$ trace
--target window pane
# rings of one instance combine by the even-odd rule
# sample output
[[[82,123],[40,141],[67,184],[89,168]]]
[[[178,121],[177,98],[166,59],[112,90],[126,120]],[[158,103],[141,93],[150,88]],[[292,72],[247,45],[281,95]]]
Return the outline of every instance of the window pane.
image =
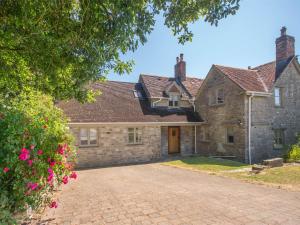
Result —
[[[134,133],[128,133],[128,142],[130,143],[134,143]]]
[[[173,101],[170,100],[169,102],[169,106],[173,106]]]
[[[136,143],[141,143],[142,139],[142,132],[141,128],[136,128],[136,141],[135,139]]]
[[[174,101],[174,106],[178,106],[178,101]]]
[[[275,104],[276,106],[280,106],[281,104],[281,92],[280,88],[275,88],[274,91]]]
[[[128,128],[128,131],[129,133],[133,133],[134,132],[134,128]]]
[[[234,143],[234,135],[233,128],[231,127],[229,128],[227,128],[227,143]]]
[[[92,145],[96,145],[97,143],[97,129],[95,129],[91,128],[90,131],[89,137],[90,141],[91,146]]]
[[[219,104],[224,102],[224,90],[223,89],[219,89],[217,92],[217,103],[219,103]]]
[[[88,138],[87,129],[80,129],[80,145],[88,145]]]

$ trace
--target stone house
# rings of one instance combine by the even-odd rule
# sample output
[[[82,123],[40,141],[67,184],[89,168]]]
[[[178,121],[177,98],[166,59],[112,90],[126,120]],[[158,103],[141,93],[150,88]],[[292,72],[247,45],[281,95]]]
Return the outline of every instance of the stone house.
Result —
[[[186,75],[186,63],[183,58],[183,54],[177,57],[173,77],[158,76],[141,74],[138,83],[133,83],[109,81],[102,83],[94,83],[90,87],[103,93],[92,103],[80,104],[74,100],[61,102],[58,104],[70,119],[69,125],[76,138],[79,147],[78,156],[78,167],[90,167],[150,161],[178,153],[183,156],[196,154],[210,156],[221,156],[251,163],[282,154],[283,145],[295,142],[295,137],[300,130],[300,67],[295,52],[294,44],[295,40],[292,36],[286,35],[286,29],[282,28],[281,35],[276,41],[276,60],[253,68],[243,69],[213,65],[205,79],[192,78]]]

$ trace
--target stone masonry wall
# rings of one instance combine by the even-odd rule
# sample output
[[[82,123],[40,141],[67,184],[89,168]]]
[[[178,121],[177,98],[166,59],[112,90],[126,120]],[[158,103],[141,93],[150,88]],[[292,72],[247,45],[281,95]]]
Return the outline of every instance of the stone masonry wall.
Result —
[[[82,168],[103,166],[123,164],[131,163],[144,162],[160,158],[161,156],[161,128],[158,126],[146,126],[142,127],[142,144],[128,144],[128,135],[127,131],[128,127],[122,126],[101,126],[97,127],[98,131],[98,147],[79,147],[78,154],[78,160],[77,167]],[[78,142],[79,138],[80,127],[76,126],[71,126],[71,129],[75,136]],[[93,126],[89,126],[89,128],[95,128]]]
[[[212,155],[235,156],[237,160],[244,161],[245,159],[245,148],[246,144],[245,135],[245,112],[244,99],[245,97],[240,87],[239,87],[216,69],[212,69],[205,81],[197,96],[195,105],[197,111],[206,122],[205,129],[207,129],[209,136],[209,140],[201,141],[199,131],[197,138],[197,152],[201,155]],[[224,104],[212,105],[209,104],[209,99],[218,88],[224,88],[225,100]],[[234,133],[234,144],[227,143],[227,128],[232,128]]]
[[[186,156],[191,155],[194,153],[194,127],[192,126],[180,126],[180,153],[182,156]],[[162,136],[161,141],[162,155],[164,156],[168,156],[168,128],[167,126],[163,126],[162,128],[161,126],[161,132]]]
[[[300,132],[300,73],[293,64],[290,64],[281,75],[275,83],[275,87],[280,87],[282,91],[282,107],[275,107],[274,102],[274,90],[271,90],[273,94],[271,97],[254,97],[252,103],[252,122],[251,133],[252,137],[251,146],[252,156],[253,162],[259,162],[263,159],[277,156],[283,153],[280,149],[274,150],[273,146],[274,142],[273,129],[284,129],[285,144],[293,144],[296,140],[296,134]]]

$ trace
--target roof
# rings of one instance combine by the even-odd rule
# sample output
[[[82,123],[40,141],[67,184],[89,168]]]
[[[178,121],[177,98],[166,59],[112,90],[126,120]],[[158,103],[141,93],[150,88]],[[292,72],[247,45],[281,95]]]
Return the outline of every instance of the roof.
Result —
[[[96,101],[92,103],[86,103],[82,104],[74,100],[58,102],[58,105],[66,114],[70,118],[71,122],[202,122],[202,120],[198,114],[189,109],[170,109],[172,110],[165,109],[151,108],[140,83],[132,83],[111,81],[107,81],[102,83],[96,83],[92,85],[92,89],[97,90],[101,90],[102,94],[96,97]],[[140,91],[145,98],[136,98],[134,95],[133,90]]]
[[[190,98],[195,97],[195,96],[203,81],[202,79],[187,77],[186,80],[179,83],[174,79],[176,78],[172,78],[161,76],[149,75],[141,74],[140,76],[140,80],[145,86],[150,96],[148,97],[155,98],[166,97],[165,95],[165,91],[167,87],[171,85],[173,82],[177,82],[178,85],[184,90],[183,97]]]
[[[280,75],[293,58],[292,57],[288,59],[277,64],[276,68],[276,62],[274,61],[255,67],[251,69],[244,69],[224,66],[218,65],[214,65],[215,67],[234,82],[244,90],[248,91],[265,92],[269,92],[272,88],[276,80]]]

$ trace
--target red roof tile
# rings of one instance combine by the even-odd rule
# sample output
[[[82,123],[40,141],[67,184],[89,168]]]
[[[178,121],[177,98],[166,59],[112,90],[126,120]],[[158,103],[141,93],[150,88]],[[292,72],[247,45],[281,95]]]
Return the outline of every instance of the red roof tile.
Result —
[[[96,83],[92,85],[92,89],[100,90],[102,94],[96,97],[96,101],[92,103],[88,103],[82,104],[74,100],[68,101],[63,101],[57,104],[66,114],[70,118],[71,122],[198,122],[202,121],[199,115],[190,109],[172,109],[174,110],[151,108],[145,94],[142,89],[141,84],[110,81],[102,83]],[[136,98],[134,95],[133,90],[140,91],[145,98],[143,99]]]
[[[143,83],[149,94],[149,97],[153,98],[154,97],[164,97],[164,93],[167,87],[172,84],[175,80],[175,78],[171,78],[160,76],[149,75],[141,74],[140,77],[140,82]],[[185,92],[184,94],[183,92],[183,97],[190,98],[195,96],[203,81],[202,79],[194,78],[187,77],[186,80],[181,83],[182,84],[178,83],[177,84],[182,87]]]

